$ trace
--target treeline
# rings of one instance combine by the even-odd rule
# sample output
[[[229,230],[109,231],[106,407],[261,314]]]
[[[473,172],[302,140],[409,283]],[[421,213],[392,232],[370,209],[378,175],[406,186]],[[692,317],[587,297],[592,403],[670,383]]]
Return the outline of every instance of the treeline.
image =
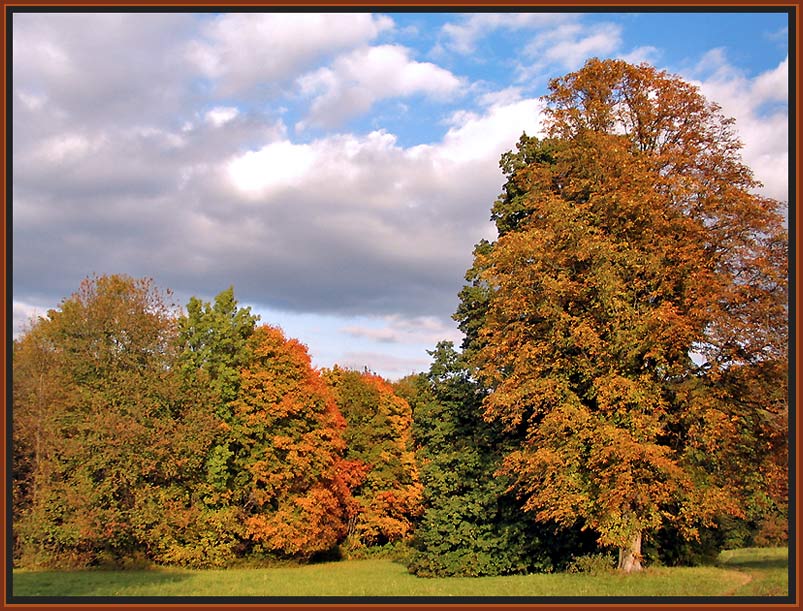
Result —
[[[712,558],[723,547],[782,543],[787,537],[788,487],[788,242],[778,202],[755,195],[758,184],[741,161],[732,124],[690,84],[645,65],[591,59],[581,70],[550,82],[545,139],[523,136],[515,149],[501,157],[506,186],[490,212],[499,238],[477,244],[455,318],[465,338],[459,350],[446,341],[434,347],[429,371],[391,383],[363,371],[313,369],[305,347],[238,306],[231,288],[208,304],[193,298],[182,311],[148,281],[113,275],[90,279],[13,343],[13,541],[15,562],[28,566],[82,566],[152,562],[193,566],[226,566],[241,559],[330,557],[394,550],[417,575],[488,575],[557,570],[594,564],[589,555],[618,553],[618,568],[637,571],[645,563],[684,564]]]
[[[184,315],[151,282],[117,275],[86,279],[79,291],[38,321],[14,345],[14,554],[22,564],[69,566],[154,562],[195,566],[221,566],[243,556],[311,558],[347,540],[352,547],[390,543],[407,537],[421,509],[421,489],[411,441],[412,415],[408,403],[396,396],[388,383],[373,375],[336,368],[323,372],[313,369],[306,348],[274,327],[259,324],[248,308],[238,308],[232,289],[220,293],[212,305],[192,298]]]

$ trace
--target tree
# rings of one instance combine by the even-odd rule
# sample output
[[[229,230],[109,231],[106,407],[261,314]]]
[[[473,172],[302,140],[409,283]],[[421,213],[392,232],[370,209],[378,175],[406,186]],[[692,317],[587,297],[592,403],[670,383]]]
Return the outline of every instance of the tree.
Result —
[[[343,474],[344,430],[345,423],[328,388],[317,370],[313,369],[305,346],[295,340],[287,340],[279,329],[265,325],[256,328],[248,341],[248,359],[241,372],[238,396],[232,403],[231,437],[235,448],[233,489],[240,491],[246,535],[255,551],[291,557],[307,558],[330,549],[341,542],[346,533],[348,508],[351,501],[348,478]]]
[[[14,390],[13,420],[15,489],[15,533],[18,555],[33,564],[80,566],[129,560],[139,553],[153,560],[163,551],[147,509],[156,498],[179,500],[191,488],[208,446],[213,423],[193,400],[184,395],[175,368],[175,315],[165,296],[148,279],[136,280],[126,276],[102,276],[85,280],[78,291],[34,324],[15,345],[13,378]]]
[[[211,387],[219,397],[219,404],[216,409],[218,415],[226,421],[231,417],[229,403],[237,397],[241,367],[248,357],[246,349],[248,341],[260,316],[250,314],[250,308],[239,308],[232,286],[217,295],[213,305],[192,296],[187,306],[187,314],[179,319],[179,337],[182,350],[181,365],[186,376],[193,377],[204,371]]]
[[[353,547],[384,545],[406,539],[411,535],[414,521],[421,513],[422,490],[412,445],[412,412],[408,403],[396,394],[390,384],[378,376],[369,373],[345,370],[336,366],[331,370],[324,372],[324,378],[332,390],[337,404],[347,423],[344,435],[346,446],[345,460],[354,475],[358,474],[352,493],[355,502],[349,522],[348,542]]]
[[[13,369],[12,479],[14,554],[15,559],[31,553],[27,536],[21,535],[19,526],[27,521],[35,521],[34,516],[41,512],[43,496],[49,494],[49,484],[57,467],[58,438],[59,434],[58,419],[51,416],[59,414],[67,384],[57,363],[57,355],[48,337],[45,323],[41,319],[31,325],[19,340],[14,340],[12,357]]]
[[[503,154],[499,165],[508,179],[504,186],[504,193],[494,204],[491,211],[491,219],[495,224],[500,237],[511,231],[516,230],[521,222],[527,219],[532,211],[527,201],[534,168],[540,165],[549,166],[555,162],[555,150],[561,143],[554,140],[539,140],[523,134],[517,144],[517,151]],[[492,293],[491,287],[483,273],[488,256],[493,252],[494,244],[483,238],[474,246],[474,264],[465,274],[466,285],[460,290],[458,308],[453,316],[464,335],[462,348],[467,358],[482,346],[480,331],[484,324]],[[545,180],[542,172],[541,180]]]
[[[413,546],[415,550],[408,565],[411,572],[423,576],[468,576],[497,575],[549,570],[560,565],[566,554],[565,543],[571,538],[551,527],[535,524],[525,516],[515,498],[505,492],[511,479],[495,475],[511,437],[503,434],[501,426],[483,422],[481,408],[483,389],[471,378],[463,356],[455,351],[451,342],[440,342],[431,353],[433,362],[428,373],[407,377],[396,384],[397,392],[409,400],[414,412],[414,435],[424,492],[424,514],[414,533]]]
[[[469,278],[487,288],[481,306],[457,311],[462,325],[476,325],[472,363],[480,379],[492,390],[483,402],[486,418],[523,435],[518,447],[507,455],[501,469],[537,520],[570,524],[579,517],[598,535],[600,544],[620,547],[620,569],[639,570],[642,538],[670,523],[688,539],[723,514],[742,516],[745,499],[778,478],[777,444],[783,435],[769,434],[758,415],[766,412],[777,425],[785,405],[787,320],[786,236],[776,202],[755,194],[756,181],[740,159],[732,124],[689,83],[648,66],[592,59],[581,70],[549,83],[546,140],[523,137],[517,151],[502,158],[508,181],[492,212],[500,238],[478,250]],[[759,392],[743,393],[737,381],[758,368],[766,373]],[[774,462],[773,473],[749,484],[746,475]],[[745,451],[745,446],[757,437],[768,441],[757,451]],[[750,426],[740,424],[745,412],[750,414]]]
[[[241,449],[236,438],[231,433],[234,420],[233,404],[239,395],[242,370],[251,358],[249,340],[260,316],[251,314],[250,308],[238,306],[232,286],[217,295],[212,304],[193,297],[188,301],[186,314],[179,318],[179,364],[186,385],[207,387],[212,395],[208,403],[208,410],[220,420],[214,430],[214,439],[204,459],[204,481],[195,489],[199,500],[196,519],[197,529],[187,532],[192,543],[188,541],[181,559],[182,563],[222,565],[242,551],[246,539],[244,509],[246,492],[237,488],[235,482],[238,469],[234,460]]]

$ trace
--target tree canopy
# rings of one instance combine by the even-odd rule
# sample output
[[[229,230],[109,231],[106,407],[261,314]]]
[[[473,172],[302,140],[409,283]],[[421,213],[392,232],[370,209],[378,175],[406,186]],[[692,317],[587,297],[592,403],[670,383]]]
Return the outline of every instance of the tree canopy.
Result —
[[[204,389],[184,390],[173,366],[175,351],[174,309],[149,279],[138,280],[125,276],[104,276],[85,280],[79,290],[38,321],[14,346],[14,407],[15,541],[19,555],[33,563],[74,565],[112,563],[146,553],[161,560],[170,554],[175,533],[164,518],[164,507],[171,507],[178,522],[190,515],[181,498],[194,486],[214,429],[214,419],[203,410]]]
[[[744,410],[782,416],[784,391],[763,402],[754,394],[750,409],[734,401],[732,379],[757,368],[771,372],[767,387],[786,388],[786,238],[778,203],[755,194],[756,180],[740,159],[732,124],[690,84],[646,65],[634,66],[618,60],[590,60],[581,70],[551,82],[547,103],[547,139],[522,138],[517,151],[502,158],[508,182],[492,213],[499,229],[498,241],[478,249],[470,277],[487,286],[484,306],[457,311],[463,327],[477,327],[473,366],[491,391],[484,401],[485,417],[523,433],[524,442],[506,457],[502,471],[514,479],[514,487],[537,519],[571,523],[579,516],[599,535],[600,543],[619,547],[621,568],[639,568],[641,537],[671,521],[690,537],[720,514],[743,515],[746,478],[735,467],[734,451],[757,432],[742,422]]]
[[[346,421],[344,436],[346,447],[345,457],[355,477],[352,493],[355,502],[350,520],[348,545],[360,547],[393,543],[406,539],[411,535],[416,519],[422,511],[422,490],[412,444],[412,412],[408,402],[396,394],[390,384],[375,374],[334,368],[324,372],[324,376]]]
[[[423,576],[468,576],[499,575],[552,570],[564,561],[568,542],[573,541],[573,552],[583,547],[568,530],[558,533],[552,524],[538,525],[522,513],[520,503],[506,491],[511,479],[495,474],[506,449],[510,449],[510,439],[497,424],[483,423],[481,408],[483,389],[471,376],[465,360],[449,342],[440,342],[431,353],[433,362],[428,372],[404,378],[396,384],[397,392],[406,398],[414,408],[414,435],[424,491],[424,513],[415,533],[412,544],[414,551],[407,566],[413,573]]]
[[[259,548],[288,555],[307,557],[334,547],[345,535],[350,488],[340,472],[345,446],[342,434],[346,424],[331,393],[318,372],[313,369],[305,346],[296,340],[288,340],[278,328],[263,325],[257,328],[249,340],[249,357],[241,374],[240,392],[233,404],[232,435],[238,446],[234,461],[239,470],[236,479],[239,488],[245,493],[246,534]]]

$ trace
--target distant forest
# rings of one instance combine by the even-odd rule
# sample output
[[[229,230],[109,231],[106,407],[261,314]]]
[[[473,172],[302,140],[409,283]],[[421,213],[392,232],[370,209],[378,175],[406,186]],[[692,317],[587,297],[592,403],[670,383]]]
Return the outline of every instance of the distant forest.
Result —
[[[13,551],[15,567],[163,566],[222,567],[251,562],[390,555],[404,560],[413,574],[477,576],[564,570],[591,556],[613,555],[620,570],[630,573],[650,564],[678,565],[706,562],[724,548],[785,543],[788,535],[788,239],[780,203],[754,194],[757,183],[741,160],[732,122],[686,81],[643,64],[591,59],[581,69],[550,82],[544,138],[525,136],[499,162],[507,182],[490,211],[499,237],[477,243],[454,318],[465,337],[460,347],[444,341],[433,347],[431,369],[391,383],[367,371],[314,368],[306,347],[240,306],[231,287],[208,303],[194,297],[182,308],[150,280],[116,275],[89,277],[55,309],[32,322],[13,344]]]

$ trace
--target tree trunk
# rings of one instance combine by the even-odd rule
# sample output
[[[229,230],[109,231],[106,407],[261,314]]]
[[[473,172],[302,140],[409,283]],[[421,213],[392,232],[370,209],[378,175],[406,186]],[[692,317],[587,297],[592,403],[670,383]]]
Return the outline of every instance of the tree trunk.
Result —
[[[629,547],[621,547],[619,550],[619,556],[618,569],[626,573],[642,570],[641,557],[642,533],[639,531],[632,536]]]

